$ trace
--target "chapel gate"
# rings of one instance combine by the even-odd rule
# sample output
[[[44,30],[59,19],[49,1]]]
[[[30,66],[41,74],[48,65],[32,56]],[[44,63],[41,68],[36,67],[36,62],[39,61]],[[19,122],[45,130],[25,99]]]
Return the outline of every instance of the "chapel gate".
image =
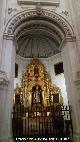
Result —
[[[33,115],[33,108],[27,108],[27,109],[21,106],[19,106],[16,111],[14,107],[12,122],[13,132],[14,141],[17,138],[31,138],[35,139],[40,138],[47,138],[49,140],[50,140],[49,138],[59,138],[59,139],[63,138],[68,138],[68,140],[65,140],[70,142],[72,141],[73,133],[72,123],[71,114],[71,106],[57,106],[56,108],[52,107],[46,108],[44,111],[37,107],[36,108]],[[29,142],[29,139],[28,140]]]

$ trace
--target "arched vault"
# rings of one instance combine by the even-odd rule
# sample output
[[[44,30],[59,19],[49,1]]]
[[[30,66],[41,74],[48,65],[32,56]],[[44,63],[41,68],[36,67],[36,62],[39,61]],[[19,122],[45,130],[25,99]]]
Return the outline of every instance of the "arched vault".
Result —
[[[42,9],[39,14],[38,12],[37,14],[37,10],[34,9],[30,10],[23,11],[19,13],[18,13],[9,20],[7,24],[5,29],[4,34],[5,35],[9,36],[10,35],[14,35],[15,38],[18,45],[17,51],[17,55],[18,54],[24,57],[28,57],[28,55],[29,55],[29,57],[31,56],[48,57],[58,53],[61,51],[61,45],[64,39],[66,38],[70,38],[74,37],[74,33],[72,28],[68,22],[63,17],[58,14],[54,13],[56,12],[50,12],[52,11]],[[43,47],[46,47],[45,51],[46,51],[45,55],[41,53],[40,53],[39,49],[41,49],[44,54]],[[22,53],[22,49],[23,50],[28,54]],[[35,51],[36,55],[32,55],[34,54]],[[28,52],[28,48],[26,47],[29,47],[29,50]],[[29,54],[29,53],[30,50],[30,55]],[[33,48],[32,46],[33,44]],[[36,44],[36,48],[35,46]],[[42,50],[41,48],[42,46]],[[49,50],[48,48],[49,46]]]

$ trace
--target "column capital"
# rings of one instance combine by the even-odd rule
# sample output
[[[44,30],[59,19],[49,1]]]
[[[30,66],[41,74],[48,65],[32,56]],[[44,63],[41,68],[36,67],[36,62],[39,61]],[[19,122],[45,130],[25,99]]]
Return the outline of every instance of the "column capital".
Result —
[[[65,38],[65,42],[76,42],[76,37],[74,36],[72,37],[67,37]]]
[[[9,34],[5,33],[3,35],[3,39],[9,40],[13,40],[14,39],[14,35],[13,34]]]
[[[67,37],[64,39],[63,40],[61,45],[62,49],[63,49],[66,44],[70,42],[76,42],[76,37],[75,36],[73,37]]]
[[[69,38],[67,36],[63,42],[62,52],[64,49],[65,53],[65,56],[67,53],[69,58],[66,60],[70,59],[71,67],[72,68],[73,80],[75,82],[79,82],[80,80],[80,66],[78,54],[77,50],[76,41],[76,37],[73,37]],[[65,58],[64,59],[65,61]]]
[[[8,85],[9,81],[5,72],[0,70],[0,85],[1,87],[6,86]]]

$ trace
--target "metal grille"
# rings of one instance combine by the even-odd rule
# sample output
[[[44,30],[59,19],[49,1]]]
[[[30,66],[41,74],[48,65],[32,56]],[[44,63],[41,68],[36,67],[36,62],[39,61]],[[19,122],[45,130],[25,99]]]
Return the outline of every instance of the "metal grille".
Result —
[[[61,106],[51,107],[43,109],[36,107],[34,108],[36,109],[30,108],[24,108],[23,106],[17,105],[18,106],[14,107],[12,115],[12,121],[13,135],[14,139],[19,138],[46,138],[46,137],[50,139],[51,138],[59,138],[59,139],[63,138],[68,138],[70,142],[71,139],[72,141],[73,133],[72,123],[71,114],[71,106]]]

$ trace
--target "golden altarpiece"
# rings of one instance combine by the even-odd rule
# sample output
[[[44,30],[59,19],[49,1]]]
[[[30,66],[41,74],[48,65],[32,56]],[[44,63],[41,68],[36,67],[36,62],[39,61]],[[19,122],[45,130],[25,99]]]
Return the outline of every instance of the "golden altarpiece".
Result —
[[[15,99],[18,99],[20,104],[24,104],[23,105],[25,108],[30,107],[35,107],[36,105],[39,106],[43,107],[47,107],[55,105],[63,104],[63,100],[61,95],[61,91],[60,88],[55,85],[52,85],[51,79],[50,76],[46,70],[44,66],[39,59],[37,59],[33,58],[32,61],[27,67],[25,71],[22,76],[21,86],[19,88],[18,83],[14,92],[14,104],[16,104],[17,100]]]
[[[14,93],[14,98],[13,117],[13,129],[16,133],[16,130],[20,131],[21,135],[23,133],[24,135],[33,136],[35,135],[40,136],[46,135],[46,130],[50,135],[53,134],[53,130],[55,133],[54,122],[55,124],[57,123],[57,119],[61,119],[63,123],[63,118],[61,110],[61,106],[63,102],[62,99],[61,92],[59,88],[51,83],[51,79],[44,66],[40,61],[41,60],[37,59],[34,58],[30,64],[27,67],[25,71],[22,76],[22,80],[21,85],[19,88],[18,83]]]

